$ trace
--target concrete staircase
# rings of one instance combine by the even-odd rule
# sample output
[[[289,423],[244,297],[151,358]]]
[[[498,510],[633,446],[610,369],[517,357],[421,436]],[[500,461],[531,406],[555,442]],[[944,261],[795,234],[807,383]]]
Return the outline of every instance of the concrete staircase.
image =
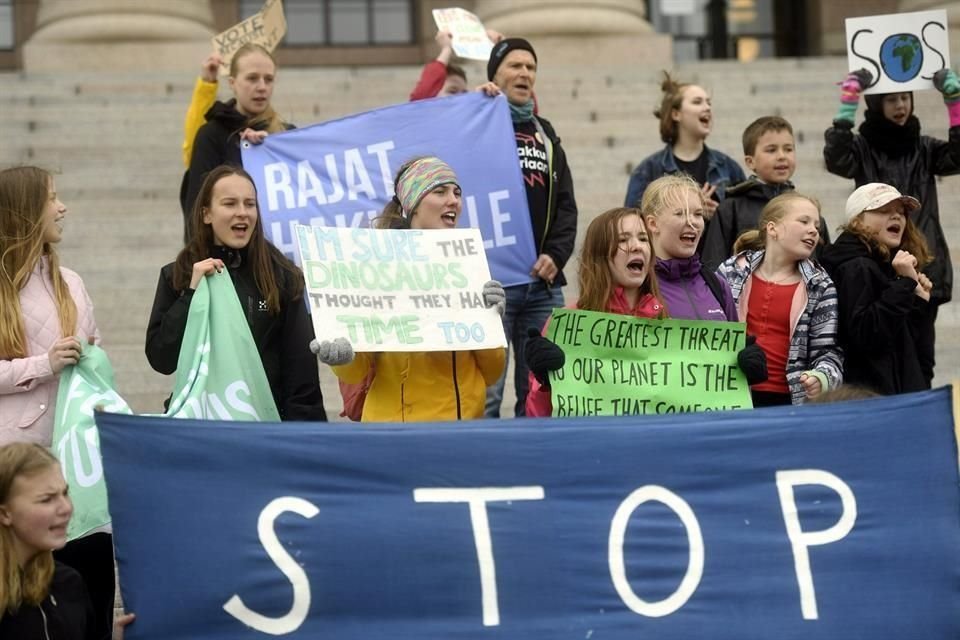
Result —
[[[81,273],[95,305],[97,319],[116,372],[120,394],[139,412],[156,412],[173,381],[152,371],[143,354],[144,334],[160,267],[174,258],[180,246],[182,224],[177,196],[183,169],[180,153],[183,115],[195,80],[190,69],[182,74],[0,74],[0,111],[7,135],[0,149],[0,165],[34,164],[57,171],[57,188],[68,208],[65,239],[60,248],[64,264]],[[594,215],[622,203],[630,170],[639,160],[661,147],[652,111],[660,96],[658,70],[634,64],[583,64],[552,67],[543,59],[536,86],[542,114],[552,121],[563,140],[573,170],[582,230]],[[762,115],[779,114],[792,121],[798,140],[798,169],[795,180],[801,190],[821,198],[831,230],[843,221],[843,205],[853,183],[825,173],[821,156],[822,134],[836,110],[837,82],[845,72],[845,60],[836,58],[763,61],[747,65],[725,62],[705,62],[678,68],[677,77],[703,84],[712,92],[717,124],[708,144],[740,159],[740,133],[749,122]],[[405,100],[418,75],[418,67],[283,69],[273,102],[285,118],[301,126]],[[942,309],[939,318],[937,384],[945,383],[960,374],[960,314],[956,302]],[[960,241],[960,178],[940,181],[941,217],[955,257],[960,260],[955,244]],[[917,93],[917,113],[927,135],[946,137],[947,117],[937,93]],[[329,371],[321,371],[323,390],[331,417],[339,413],[339,396]],[[473,85],[484,77],[480,65],[467,69]],[[568,277],[575,281],[576,261],[567,267]],[[575,282],[565,293],[569,300],[577,296]]]

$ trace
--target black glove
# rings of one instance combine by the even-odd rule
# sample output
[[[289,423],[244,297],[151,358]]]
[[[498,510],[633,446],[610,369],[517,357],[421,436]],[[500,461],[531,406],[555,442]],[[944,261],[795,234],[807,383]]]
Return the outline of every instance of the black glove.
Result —
[[[542,336],[538,330],[530,327],[524,350],[524,356],[527,366],[543,389],[548,390],[550,387],[548,373],[563,368],[565,361],[565,355],[562,349],[550,340]]]
[[[752,335],[747,335],[746,341],[746,345],[737,355],[738,365],[745,375],[749,385],[753,385],[758,384],[767,380],[768,376],[766,355],[760,346],[756,344],[756,337]]]
[[[865,90],[870,87],[873,81],[873,74],[865,68],[861,68],[851,72],[848,74],[856,77],[861,87],[861,91]]]

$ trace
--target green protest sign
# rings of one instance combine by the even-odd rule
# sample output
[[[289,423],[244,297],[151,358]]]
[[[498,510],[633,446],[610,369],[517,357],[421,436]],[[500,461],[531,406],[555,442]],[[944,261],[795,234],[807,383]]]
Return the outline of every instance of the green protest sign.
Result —
[[[562,348],[566,356],[565,366],[551,375],[553,415],[562,416],[667,414],[752,407],[748,384],[737,364],[737,354],[745,345],[745,324],[728,322],[642,319],[629,316],[565,309],[554,310],[546,336]]]
[[[481,292],[490,275],[482,238],[478,229],[417,230],[316,227],[297,225],[295,229],[317,338],[323,341],[345,336],[358,352],[381,351],[450,351],[484,349],[507,346],[501,319],[495,309],[485,307]]]
[[[228,272],[204,277],[193,295],[179,357],[173,395],[165,417],[250,421],[279,421],[279,416],[253,339]],[[74,506],[74,513],[69,524],[68,539],[72,540],[110,523],[94,410],[131,414],[131,409],[115,390],[113,369],[105,352],[98,347],[84,344],[78,364],[64,368],[59,384],[53,440],[53,451],[60,461]]]

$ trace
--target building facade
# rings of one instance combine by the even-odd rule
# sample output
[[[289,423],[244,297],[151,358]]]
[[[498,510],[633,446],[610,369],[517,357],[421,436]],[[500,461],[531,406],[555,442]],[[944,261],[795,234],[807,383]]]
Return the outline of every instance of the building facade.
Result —
[[[663,51],[663,38],[672,37],[671,58],[677,62],[705,58],[735,58],[746,62],[758,58],[842,54],[844,50],[844,17],[946,8],[953,23],[960,24],[960,3],[917,0],[723,0],[462,0],[456,4],[443,0],[283,0],[289,29],[277,55],[283,66],[417,64],[435,56],[433,10],[454,4],[475,12],[487,26],[506,34],[553,39],[559,54],[576,46],[582,57],[584,42],[592,49],[607,47],[612,55],[642,56],[644,60]],[[194,65],[210,47],[209,38],[260,9],[263,0],[0,0],[0,68],[25,70],[175,68]]]

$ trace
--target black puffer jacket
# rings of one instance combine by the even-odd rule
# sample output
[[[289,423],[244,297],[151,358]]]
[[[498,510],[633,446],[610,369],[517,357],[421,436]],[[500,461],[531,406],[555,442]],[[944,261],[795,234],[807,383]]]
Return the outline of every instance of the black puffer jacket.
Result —
[[[0,613],[0,638],[6,639],[81,640],[109,640],[102,634],[98,635],[94,627],[94,613],[84,581],[75,570],[58,562],[55,567],[49,593],[39,606],[22,606],[14,613],[4,612]]]
[[[929,248],[935,260],[923,270],[933,283],[932,302],[937,305],[947,302],[952,298],[953,270],[948,247],[940,221],[935,176],[960,174],[960,126],[950,128],[949,141],[939,140],[928,136],[918,135],[911,149],[898,153],[880,149],[870,144],[864,136],[854,134],[850,122],[834,121],[833,126],[825,131],[824,161],[829,172],[840,176],[853,179],[857,187],[873,182],[885,183],[895,187],[903,194],[915,197],[922,203],[921,209],[911,217],[925,237]]]
[[[781,184],[769,184],[761,182],[756,176],[752,176],[747,180],[727,189],[725,198],[720,204],[712,220],[706,228],[701,257],[702,263],[713,272],[726,260],[734,255],[733,248],[737,238],[745,231],[757,229],[762,210],[770,200],[781,194],[794,190],[794,185],[789,182]],[[822,215],[820,221],[820,243],[814,253],[813,258],[818,259],[821,248],[830,242],[828,226]]]
[[[283,272],[277,269],[276,274],[281,290],[281,310],[279,315],[270,314],[255,281],[253,270],[246,258],[246,250],[235,251],[224,247],[214,247],[211,255],[223,260],[227,266],[260,356],[281,420],[327,421],[320,389],[317,360],[307,346],[315,334],[303,299],[293,300],[289,285],[284,284]],[[149,362],[156,371],[169,375],[176,370],[193,290],[177,291],[173,284],[174,262],[162,267],[147,330],[145,351]]]
[[[880,393],[893,394],[929,389],[933,378],[934,358],[934,321],[936,307],[915,295],[916,280],[897,276],[889,260],[885,260],[856,236],[844,231],[834,243],[822,251],[821,262],[833,279],[839,299],[839,325],[838,340],[845,353],[844,381],[869,387]]]

